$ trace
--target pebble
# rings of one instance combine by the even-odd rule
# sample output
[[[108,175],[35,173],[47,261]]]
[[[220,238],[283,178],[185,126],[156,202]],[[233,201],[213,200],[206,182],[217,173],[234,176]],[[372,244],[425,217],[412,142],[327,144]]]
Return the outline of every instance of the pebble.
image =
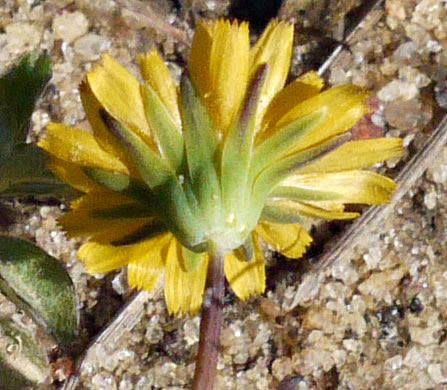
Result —
[[[41,39],[42,32],[34,25],[26,23],[12,23],[6,26],[6,32],[7,50],[12,53],[23,53],[33,49],[37,47]]]
[[[91,61],[99,59],[101,54],[106,51],[111,47],[111,43],[108,39],[102,36],[93,33],[89,33],[74,41],[74,52],[84,60],[88,60]]]
[[[53,26],[54,35],[56,39],[60,39],[68,43],[71,43],[80,37],[87,33],[89,24],[87,19],[85,15],[79,11],[74,12],[70,12],[64,13],[60,15],[56,15],[53,20]]]
[[[395,269],[374,273],[367,279],[358,286],[359,291],[363,294],[377,299],[385,299],[389,294],[389,292],[397,286],[406,273],[408,269],[404,264]]]
[[[105,374],[101,374],[99,373],[95,375],[94,375],[92,379],[92,386],[93,384],[92,390],[116,390],[117,386],[113,376]]]
[[[405,100],[409,100],[414,98],[419,94],[418,89],[415,84],[404,81],[398,80],[393,80],[384,86],[377,94],[380,100],[384,102],[390,102],[399,99]]]
[[[437,202],[437,198],[438,196],[436,190],[432,189],[432,190],[424,195],[424,204],[427,208],[429,210],[433,210],[436,208]]]
[[[403,131],[416,131],[419,127],[422,116],[422,104],[420,100],[416,98],[409,100],[398,99],[391,101],[384,106],[384,116],[387,123],[396,128]]]

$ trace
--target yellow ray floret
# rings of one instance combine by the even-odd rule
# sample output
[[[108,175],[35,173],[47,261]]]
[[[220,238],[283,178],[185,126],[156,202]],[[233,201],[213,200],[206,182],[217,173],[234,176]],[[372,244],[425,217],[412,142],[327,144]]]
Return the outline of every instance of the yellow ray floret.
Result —
[[[211,115],[220,131],[225,135],[232,120],[238,111],[245,93],[249,74],[249,44],[248,23],[239,24],[221,20],[214,23],[200,23],[195,34],[190,56],[189,65],[191,76],[205,100]]]
[[[204,258],[199,267],[195,272],[188,272],[183,270],[181,258],[182,254],[181,245],[176,239],[172,239],[169,245],[167,256],[166,267],[165,285],[164,290],[165,294],[165,298],[170,314],[178,314],[195,313],[199,311],[202,302],[207,272],[208,260],[208,256],[204,254]]]
[[[92,241],[90,241],[81,246],[78,252],[78,256],[83,262],[88,272],[93,274],[98,273],[106,273],[111,271],[128,265],[130,261],[136,262],[143,261],[144,259],[152,249],[154,244],[151,240],[146,240],[130,246],[122,246],[118,247],[110,244],[102,244]]]
[[[382,175],[368,171],[352,170],[354,171],[345,171],[323,174],[324,173],[296,175],[290,177],[282,182],[281,185],[296,187],[323,192],[325,191],[339,195],[338,202],[342,203],[379,204],[383,204],[389,202],[396,186],[394,181]]]
[[[177,88],[171,75],[169,70],[161,58],[157,51],[153,50],[143,55],[139,55],[138,59],[142,76],[145,81],[158,95],[163,102],[170,113],[174,121],[179,128],[181,125],[177,99]]]
[[[267,127],[272,126],[287,113],[297,105],[310,98],[317,95],[322,89],[324,85],[323,79],[314,71],[310,71],[298,78],[276,94],[269,104],[262,121],[261,131],[264,131]]]
[[[274,21],[270,23],[256,44],[250,51],[250,77],[254,77],[254,73],[258,70],[260,65],[268,64],[268,70],[265,81],[260,94],[260,100],[258,104],[257,123],[261,119],[267,106],[275,95],[283,88],[289,71],[292,51],[293,35],[293,26],[287,23]]]
[[[298,224],[280,224],[263,222],[257,226],[256,231],[274,250],[290,258],[299,258],[305,253],[312,240],[309,234]]]
[[[254,252],[254,258],[250,261],[240,258],[236,253],[230,253],[225,256],[224,270],[226,277],[233,291],[240,299],[245,300],[253,295],[262,294],[265,289],[265,266],[264,257],[257,238],[255,234],[253,234]]]
[[[385,161],[391,158],[399,157],[403,154],[402,139],[398,138],[380,138],[376,139],[361,140],[348,142],[336,149],[335,151],[312,163],[300,170],[300,174],[309,173],[327,173],[368,168],[379,162]]]
[[[60,124],[50,123],[47,128],[46,138],[39,141],[39,146],[51,154],[59,159],[76,164],[80,166],[94,167],[125,174],[129,174],[127,167],[116,157],[108,153],[100,147],[93,136],[85,131]]]
[[[159,279],[163,274],[165,266],[166,257],[169,244],[172,239],[172,233],[165,233],[150,239],[149,238],[150,246],[148,243],[148,251],[145,256],[130,260],[128,267],[128,279],[130,287],[150,291],[155,287]]]
[[[50,155],[47,161],[47,165],[50,170],[58,177],[63,181],[68,184],[72,187],[84,193],[86,193],[95,190],[100,191],[102,187],[87,176],[79,165],[69,162],[60,159],[56,157]]]
[[[109,114],[119,122],[140,136],[147,144],[156,149],[156,146],[145,117],[143,104],[140,93],[140,85],[137,79],[132,75],[122,66],[110,57],[106,55],[102,59],[102,63],[95,66],[93,70],[87,76],[88,83],[94,95]]]

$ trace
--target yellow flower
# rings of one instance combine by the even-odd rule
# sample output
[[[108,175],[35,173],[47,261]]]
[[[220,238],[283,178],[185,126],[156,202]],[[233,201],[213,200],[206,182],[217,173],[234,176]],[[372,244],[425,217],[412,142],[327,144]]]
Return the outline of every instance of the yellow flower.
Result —
[[[359,214],[343,211],[346,203],[380,204],[388,202],[396,184],[386,177],[362,169],[401,154],[401,140],[388,138],[349,142],[349,130],[368,110],[365,104],[367,93],[356,86],[342,86],[322,91],[324,81],[314,72],[309,72],[284,88],[289,69],[292,49],[293,26],[282,22],[272,22],[254,47],[250,48],[248,25],[221,21],[199,23],[193,42],[187,72],[178,88],[157,52],[153,51],[139,57],[143,84],[107,55],[88,75],[86,82],[81,85],[81,98],[93,133],[55,123],[48,125],[46,138],[38,144],[50,154],[49,163],[54,172],[85,195],[73,202],[71,212],[61,218],[60,223],[72,237],[89,237],[78,253],[89,272],[101,274],[127,265],[129,282],[132,287],[151,290],[163,275],[166,302],[170,313],[193,313],[199,310],[202,302],[209,258],[217,253],[225,258],[224,269],[226,277],[236,295],[243,300],[265,290],[265,266],[260,244],[261,239],[286,256],[296,259],[303,255],[312,239],[299,223],[303,218],[350,219]]]

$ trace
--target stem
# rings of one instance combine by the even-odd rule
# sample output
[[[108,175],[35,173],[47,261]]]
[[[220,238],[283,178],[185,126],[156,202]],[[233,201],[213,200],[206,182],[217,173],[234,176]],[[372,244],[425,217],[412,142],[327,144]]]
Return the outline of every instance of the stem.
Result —
[[[217,365],[219,352],[220,336],[223,319],[223,304],[225,281],[223,268],[224,262],[224,254],[215,252],[209,254],[209,260],[207,277],[205,294],[202,306],[202,314],[200,328],[200,336],[198,352],[193,383],[193,390],[212,390],[214,386],[217,370]]]

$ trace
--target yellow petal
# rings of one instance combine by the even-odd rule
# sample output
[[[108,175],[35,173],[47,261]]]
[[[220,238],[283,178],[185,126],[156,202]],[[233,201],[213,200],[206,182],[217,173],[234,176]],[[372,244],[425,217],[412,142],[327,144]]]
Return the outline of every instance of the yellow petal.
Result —
[[[156,150],[156,146],[152,136],[144,114],[144,108],[140,93],[139,84],[136,78],[127,71],[124,67],[107,55],[103,55],[101,64],[96,66],[87,76],[88,83],[93,93],[100,103],[111,116],[138,135],[149,145]]]
[[[70,237],[91,237],[102,243],[107,242],[116,241],[135,232],[150,223],[152,219],[116,219],[112,220],[108,219],[100,219],[92,217],[89,211],[85,210],[75,210],[60,217],[58,221],[62,227],[67,232]]]
[[[269,126],[273,126],[277,121],[293,108],[297,105],[310,98],[317,95],[320,92],[324,85],[323,79],[314,71],[310,71],[298,78],[278,93],[273,99],[268,107],[263,119],[261,128],[265,129]]]
[[[330,173],[320,173],[299,175],[295,175],[290,177],[281,183],[281,185],[292,186],[318,191],[325,191],[339,194],[340,198],[336,202],[347,203],[374,204],[383,204],[389,202],[396,187],[396,183],[392,180],[382,175],[369,171],[354,170],[350,171],[346,171]],[[318,205],[317,201],[311,203]]]
[[[248,80],[249,50],[249,36],[247,23],[238,24],[223,20],[215,22],[200,22],[197,28],[191,50],[189,65],[191,77],[204,99],[218,129],[225,134],[244,97]]]
[[[300,202],[292,201],[283,200],[278,201],[285,206],[290,208],[294,210],[294,212],[301,214],[302,216],[330,220],[343,220],[352,219],[358,217],[360,213],[354,212],[343,212],[343,205],[337,204],[338,207],[331,207],[332,205],[327,202],[319,202],[319,207],[315,205],[310,202]]]
[[[82,192],[86,193],[90,191],[99,190],[103,187],[100,186],[86,175],[83,171],[79,165],[64,161],[55,157],[50,155],[47,161],[47,167],[57,176],[63,181],[68,184],[72,187]]]
[[[143,289],[149,291],[151,291],[156,285],[165,268],[165,262],[168,246],[172,238],[172,233],[165,233],[150,239],[146,241],[152,243],[148,246],[148,250],[145,256],[133,259],[129,262],[128,269],[128,281],[131,288]]]
[[[307,173],[326,173],[367,168],[378,162],[382,162],[388,159],[401,156],[403,154],[402,143],[402,139],[398,138],[380,138],[376,139],[360,140],[345,143],[341,146],[331,153],[300,170],[300,174]]]
[[[298,224],[281,224],[262,222],[256,228],[256,232],[276,251],[290,258],[300,258],[306,251],[312,240],[311,236],[307,232],[307,231]]]
[[[300,118],[302,118],[326,107],[326,115],[313,130],[298,143],[296,150],[302,150],[317,144],[324,140],[335,136],[348,130],[370,110],[364,103],[368,95],[364,90],[356,86],[350,85],[346,85],[338,87],[332,88],[306,100],[294,107],[281,118],[274,126],[269,128],[260,135],[261,141]]]
[[[265,290],[265,264],[263,255],[256,236],[254,233],[253,235],[255,254],[254,258],[249,262],[239,257],[239,255],[233,252],[225,256],[225,260],[224,269],[226,277],[234,292],[240,299],[244,300],[248,299],[251,295],[262,294]]]
[[[154,50],[138,57],[140,68],[140,70],[144,80],[154,89],[169,111],[174,121],[179,128],[181,125],[177,97],[177,87],[173,80],[170,72],[156,50]]]
[[[250,77],[253,77],[253,73],[257,71],[260,65],[265,64],[269,65],[267,76],[261,91],[257,114],[260,119],[266,108],[274,96],[284,87],[289,71],[292,51],[293,35],[293,25],[287,23],[274,21],[269,24],[260,38],[250,52],[250,69],[251,73]]]
[[[110,171],[126,174],[130,174],[128,168],[116,157],[108,153],[102,148],[98,144],[93,136],[87,132],[76,128],[54,123],[50,123],[47,128],[46,137],[40,140],[38,145],[54,156],[62,160],[84,166],[100,168]]]
[[[194,272],[186,272],[181,265],[181,245],[176,239],[172,239],[169,246],[166,267],[166,275],[164,285],[165,299],[167,304],[168,310],[170,314],[195,314],[200,310],[202,302],[207,274],[208,260],[208,256],[201,262],[201,266]]]
[[[98,241],[104,242],[104,235],[111,241],[117,240],[143,227],[152,221],[150,218],[130,218],[126,219],[120,218],[111,219],[94,217],[94,213],[101,210],[106,210],[115,206],[129,204],[132,200],[112,191],[109,191],[105,190],[91,192],[76,200],[71,205],[73,210],[59,218],[59,222],[64,229],[69,233],[70,237],[78,237],[83,236],[92,237],[100,235],[101,239],[98,236]]]
[[[93,274],[98,273],[106,273],[125,266],[131,261],[138,262],[142,261],[147,256],[149,251],[151,251],[154,244],[153,239],[143,241],[137,244],[126,246],[116,246],[90,241],[81,246],[78,252],[78,256],[83,262],[88,272]]]
[[[102,107],[101,105],[94,95],[88,83],[83,82],[80,86],[80,94],[82,103],[95,138],[98,144],[108,153],[117,157],[128,167],[132,167],[133,165],[126,155],[122,144],[115,138],[106,126],[100,116],[99,111]]]
[[[70,205],[72,209],[81,210],[98,210],[128,204],[132,202],[133,200],[121,194],[107,189],[99,186],[99,190],[92,191],[85,195],[73,201]]]

